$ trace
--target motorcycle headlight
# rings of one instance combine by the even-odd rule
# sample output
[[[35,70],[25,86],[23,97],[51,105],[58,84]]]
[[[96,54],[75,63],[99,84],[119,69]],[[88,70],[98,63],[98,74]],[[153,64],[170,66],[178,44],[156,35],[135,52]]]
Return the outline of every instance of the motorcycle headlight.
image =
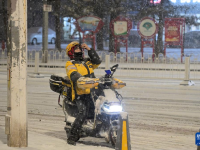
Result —
[[[113,105],[104,105],[103,108],[106,112],[121,112],[122,110],[122,106],[120,105],[115,105],[117,104]]]

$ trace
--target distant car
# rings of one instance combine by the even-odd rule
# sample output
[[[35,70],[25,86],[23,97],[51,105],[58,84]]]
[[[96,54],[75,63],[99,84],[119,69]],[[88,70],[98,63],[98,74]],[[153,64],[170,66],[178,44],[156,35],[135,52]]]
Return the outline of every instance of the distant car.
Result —
[[[39,44],[37,43],[42,43],[42,27],[33,27],[29,28],[27,33],[28,37],[27,39],[28,43],[30,43],[34,45]],[[51,30],[53,29],[48,28],[48,43],[55,44],[56,35],[55,31]]]

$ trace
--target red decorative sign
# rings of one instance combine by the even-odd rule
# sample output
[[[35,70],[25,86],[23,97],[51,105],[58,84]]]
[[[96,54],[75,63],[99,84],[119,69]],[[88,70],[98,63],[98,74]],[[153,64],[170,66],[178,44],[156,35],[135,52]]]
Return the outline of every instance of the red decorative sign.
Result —
[[[148,38],[154,38],[156,34],[158,31],[158,27],[156,22],[153,18],[147,17],[143,17],[145,18],[142,18],[139,22],[137,26],[137,29],[140,36],[147,39]]]
[[[95,50],[95,35],[94,33],[100,32],[98,31],[103,27],[104,23],[103,23],[102,19],[95,16],[84,16],[79,18],[77,18],[75,23],[77,30],[83,33],[83,43],[86,38],[90,38],[92,39],[93,47]],[[89,31],[93,34],[92,35],[85,35],[86,30],[87,31]]]
[[[87,31],[90,31],[94,33],[96,33],[102,28],[104,23],[103,23],[102,19],[95,16],[86,16],[76,19],[76,24],[75,22],[78,31],[85,33],[83,32]]]
[[[153,18],[149,17],[145,17],[143,18],[139,21],[139,22],[137,26],[137,30],[139,34],[141,37],[141,50],[142,56],[143,58],[144,47],[148,46],[152,47],[153,51],[152,57],[154,62],[154,55],[155,57],[154,51],[155,49],[154,38],[156,35],[158,31],[158,27],[157,23]]]
[[[128,37],[130,30],[132,27],[132,21],[129,19],[122,16],[118,16],[118,17],[111,21],[110,24],[110,28],[112,33],[114,37]]]
[[[181,63],[182,61],[182,57],[184,52],[183,39],[183,34],[185,31],[185,18],[165,18],[165,39],[164,54],[166,57],[166,49],[167,45],[177,45],[181,46]]]
[[[132,21],[130,19],[126,18],[123,16],[118,16],[118,17],[111,21],[110,23],[110,27],[112,34],[115,38],[114,37],[115,45],[115,53],[116,55],[117,43],[119,46],[119,43],[123,43],[126,47],[126,52],[128,52],[128,43],[127,43],[130,30],[132,27]],[[127,53],[126,56],[127,58]]]
[[[181,37],[180,32],[180,22],[177,20],[165,20],[165,42],[180,42],[181,38],[180,40]]]

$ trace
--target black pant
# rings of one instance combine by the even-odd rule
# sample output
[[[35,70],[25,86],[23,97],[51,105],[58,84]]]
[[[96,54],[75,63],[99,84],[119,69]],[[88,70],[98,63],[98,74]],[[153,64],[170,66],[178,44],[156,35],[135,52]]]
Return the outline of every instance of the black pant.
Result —
[[[79,112],[78,115],[75,120],[72,126],[71,131],[71,136],[78,136],[78,133],[82,126],[85,120],[87,119],[89,111],[90,106],[92,99],[91,101],[90,95],[79,95],[81,96],[76,96],[76,97],[75,101]]]

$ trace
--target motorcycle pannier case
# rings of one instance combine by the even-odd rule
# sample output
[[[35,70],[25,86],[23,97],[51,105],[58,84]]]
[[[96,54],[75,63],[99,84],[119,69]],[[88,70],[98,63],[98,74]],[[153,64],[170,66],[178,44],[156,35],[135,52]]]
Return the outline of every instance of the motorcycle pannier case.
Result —
[[[57,76],[55,75],[51,75],[50,79],[49,80],[51,90],[58,93],[61,93],[62,91],[63,86],[62,85],[62,77]]]

